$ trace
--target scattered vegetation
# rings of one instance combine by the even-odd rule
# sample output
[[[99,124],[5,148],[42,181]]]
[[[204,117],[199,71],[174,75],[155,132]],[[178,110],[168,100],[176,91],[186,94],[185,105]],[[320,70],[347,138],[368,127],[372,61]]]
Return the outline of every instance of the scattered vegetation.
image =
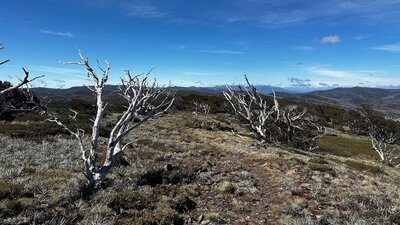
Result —
[[[123,80],[122,98],[114,95],[102,96],[108,77],[109,66],[101,69],[103,77],[99,77],[82,56],[82,61],[72,63],[84,65],[94,84],[92,88],[97,97],[95,101],[84,98],[73,98],[61,104],[46,105],[21,87],[32,81],[25,70],[25,79],[19,84],[0,83],[0,98],[2,105],[16,109],[30,109],[34,102],[46,115],[19,112],[2,113],[0,129],[0,224],[246,224],[400,224],[400,173],[396,166],[398,162],[398,138],[399,124],[369,111],[358,112],[320,105],[307,106],[309,112],[287,100],[278,101],[258,94],[254,86],[246,79],[248,86],[235,91],[229,87],[225,95],[178,94],[172,113],[166,113],[173,101],[155,84],[147,84],[147,78],[132,77],[127,71],[128,80]],[[315,142],[321,147],[316,151],[300,151],[286,146],[311,150],[315,149]],[[197,116],[193,116],[189,105],[193,102]],[[112,102],[107,110],[103,102],[104,98]],[[44,123],[44,118],[48,118],[56,124]],[[248,134],[247,126],[259,140]],[[230,116],[234,113],[240,116],[241,121]],[[327,131],[325,127],[331,128],[328,136],[323,136]],[[94,123],[87,122],[95,115]],[[84,136],[88,132],[93,132],[90,137]],[[123,151],[130,147],[135,151]],[[66,112],[70,107],[72,114]],[[82,175],[82,159],[84,170]]]
[[[356,170],[361,171],[365,171],[370,172],[376,174],[380,174],[384,172],[379,166],[371,165],[362,162],[358,162],[353,160],[345,160],[343,163]]]
[[[256,140],[249,136],[240,137],[230,131],[212,130],[191,127],[178,121],[188,121],[194,117],[191,112],[173,112],[143,125],[134,133],[130,134],[129,139],[141,138],[134,146],[135,151],[126,151],[122,161],[117,162],[107,178],[107,186],[104,190],[94,193],[90,193],[84,183],[85,178],[82,174],[81,156],[76,149],[80,147],[75,140],[64,135],[45,138],[42,142],[33,142],[23,139],[0,136],[0,172],[1,184],[0,223],[5,224],[159,224],[244,224],[300,224],[307,220],[311,224],[323,223],[336,224],[344,224],[349,221],[355,224],[363,222],[367,224],[396,224],[400,201],[399,191],[400,181],[399,173],[384,165],[380,166],[381,171],[362,167],[358,163],[375,166],[374,159],[364,159],[359,161],[357,155],[350,159],[346,157],[314,154],[308,155],[293,153],[284,149],[257,144]],[[241,126],[226,114],[199,115],[198,119],[231,121],[231,126]]]
[[[210,112],[211,108],[211,106],[206,103],[199,102],[195,101],[193,101],[194,113],[197,114],[208,114]]]
[[[310,116],[306,116],[306,108],[301,109],[296,105],[288,105],[283,108],[280,107],[275,95],[273,99],[272,104],[257,92],[256,87],[250,83],[246,75],[245,77],[248,87],[237,86],[239,90],[235,91],[231,86],[227,86],[228,91],[223,93],[226,99],[230,104],[234,112],[249,128],[255,135],[258,138],[268,143],[277,144],[285,144],[292,145],[298,148],[306,149],[311,151],[318,148],[315,144],[317,140],[325,134],[325,127],[316,124],[316,119]]]

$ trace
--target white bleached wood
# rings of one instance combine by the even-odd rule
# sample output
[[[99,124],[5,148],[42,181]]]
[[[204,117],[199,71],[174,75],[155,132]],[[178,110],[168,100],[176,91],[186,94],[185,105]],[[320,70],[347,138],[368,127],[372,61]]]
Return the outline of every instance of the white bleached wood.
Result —
[[[110,64],[106,61],[106,67],[104,68],[97,62],[102,73],[100,78],[95,71],[90,65],[88,59],[83,57],[82,51],[78,51],[81,61],[73,62],[64,62],[64,64],[72,64],[84,66],[93,85],[89,89],[95,92],[97,112],[92,126],[91,143],[90,151],[88,153],[84,144],[84,131],[80,129],[74,131],[70,129],[61,122],[52,114],[48,111],[46,107],[41,107],[45,113],[50,117],[49,121],[54,122],[67,131],[79,141],[82,154],[82,159],[84,162],[84,173],[88,181],[89,186],[94,189],[100,188],[105,181],[107,175],[121,154],[126,150],[128,146],[135,142],[130,142],[124,145],[122,143],[123,139],[133,130],[143,124],[168,110],[172,105],[174,101],[174,96],[166,92],[166,86],[159,87],[155,79],[153,82],[148,82],[148,77],[152,70],[145,74],[134,76],[131,75],[129,70],[125,71],[125,78],[121,78],[121,87],[120,85],[121,96],[126,99],[128,106],[126,110],[119,119],[110,132],[108,140],[106,156],[103,163],[98,163],[99,132],[107,104],[103,102],[103,90],[107,82],[110,69]],[[132,122],[137,118],[140,122]],[[72,116],[76,119],[76,113]]]
[[[283,143],[292,144],[295,138],[295,131],[303,130],[303,126],[312,127],[317,133],[310,141],[309,146],[309,150],[313,150],[317,148],[313,146],[317,139],[325,135],[325,128],[320,126],[316,126],[310,118],[305,116],[307,111],[305,107],[302,111],[299,111],[297,106],[290,105],[280,110],[280,107],[274,91],[273,94],[273,105],[269,104],[258,92],[253,84],[250,83],[246,75],[245,78],[247,86],[243,87],[240,84],[237,91],[228,85],[227,86],[227,91],[223,92],[224,97],[230,104],[235,114],[239,116],[249,127],[257,137],[264,141],[275,144]]]

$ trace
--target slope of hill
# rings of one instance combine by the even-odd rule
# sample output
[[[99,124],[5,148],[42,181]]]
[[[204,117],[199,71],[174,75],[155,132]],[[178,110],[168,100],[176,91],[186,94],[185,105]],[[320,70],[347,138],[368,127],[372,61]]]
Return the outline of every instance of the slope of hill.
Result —
[[[0,135],[0,176],[0,224],[136,224],[140,225],[151,224],[205,224],[280,224],[284,225],[305,224],[399,224],[400,202],[399,192],[400,184],[399,170],[377,163],[374,158],[352,156],[323,155],[264,145],[248,135],[248,130],[239,125],[237,120],[225,114],[194,115],[190,112],[177,112],[164,115],[136,130],[128,139],[133,140],[140,136],[140,140],[125,152],[123,159],[115,167],[110,174],[107,187],[90,195],[85,192],[81,158],[77,142],[68,136],[51,136],[37,142]],[[104,158],[105,151],[100,153],[99,158]]]
[[[78,86],[69,88],[65,89],[47,88],[32,88],[32,89],[34,93],[35,94],[39,96],[62,96],[66,97],[77,96],[87,96],[92,95],[92,92],[85,86]],[[116,85],[106,85],[104,89],[104,94],[107,95],[111,93],[119,91],[118,90],[118,86]]]
[[[295,97],[304,101],[308,101],[318,103],[322,103],[334,105],[334,106],[355,109],[359,108],[363,104],[367,104],[371,106],[374,110],[383,114],[383,115],[395,117],[400,119],[400,90],[386,89],[373,88],[357,87],[351,88],[339,88],[328,90],[288,96],[286,97]]]
[[[363,104],[368,104],[376,111],[386,116],[389,116],[395,118],[400,118],[400,90],[372,88],[359,87],[347,88],[339,88],[321,91],[317,91],[308,93],[291,93],[284,89],[266,85],[256,86],[258,91],[264,94],[269,94],[274,90],[279,98],[289,99],[293,99],[298,101],[321,104],[329,104],[338,107],[353,109],[358,109]],[[66,98],[77,97],[85,98],[92,95],[91,91],[85,86],[75,87],[67,89],[35,88],[33,90],[36,95],[43,96],[57,96],[59,97],[58,101],[65,101]],[[171,91],[183,94],[194,93],[215,95],[226,90],[226,86],[204,87],[180,87],[177,86],[168,88]],[[118,92],[118,85],[107,85],[104,91],[105,97]]]

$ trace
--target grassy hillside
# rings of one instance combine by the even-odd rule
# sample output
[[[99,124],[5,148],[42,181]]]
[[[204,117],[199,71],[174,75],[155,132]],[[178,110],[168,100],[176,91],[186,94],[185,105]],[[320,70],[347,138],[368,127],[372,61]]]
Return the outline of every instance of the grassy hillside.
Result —
[[[105,189],[90,195],[83,185],[82,168],[77,143],[68,136],[49,136],[43,141],[28,141],[24,139],[12,138],[5,134],[0,137],[0,199],[0,224],[398,224],[400,220],[400,170],[377,163],[364,140],[350,137],[328,136],[320,141],[322,154],[310,153],[288,148],[279,148],[259,143],[234,118],[224,114],[194,115],[189,112],[175,112],[163,116],[143,126],[131,134],[130,139],[141,137],[137,144],[129,149],[112,172]]]
[[[297,97],[303,101],[308,101],[327,104],[344,107],[352,109],[357,109],[363,104],[368,104],[375,110],[387,116],[391,116],[396,118],[400,118],[399,98],[400,94],[400,90],[388,89],[371,88],[359,87],[355,87],[351,88],[338,88],[334,89],[303,94]]]

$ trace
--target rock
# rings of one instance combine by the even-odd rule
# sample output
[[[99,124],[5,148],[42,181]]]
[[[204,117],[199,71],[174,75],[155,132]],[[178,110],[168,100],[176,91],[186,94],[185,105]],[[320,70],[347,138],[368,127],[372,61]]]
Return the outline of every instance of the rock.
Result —
[[[202,214],[198,217],[197,221],[199,222],[203,221],[204,217],[204,215]]]
[[[312,184],[306,183],[304,183],[299,186],[302,188],[310,189],[311,185]]]
[[[205,220],[200,223],[202,225],[206,225],[210,223],[210,220]]]

